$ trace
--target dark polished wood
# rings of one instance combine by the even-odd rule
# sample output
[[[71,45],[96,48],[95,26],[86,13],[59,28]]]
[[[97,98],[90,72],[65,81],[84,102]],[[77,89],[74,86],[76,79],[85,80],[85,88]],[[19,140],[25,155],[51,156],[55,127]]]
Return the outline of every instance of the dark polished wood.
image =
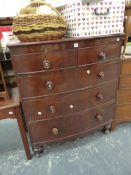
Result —
[[[18,72],[16,73],[21,73],[26,72],[24,73],[31,72],[42,71],[46,70],[50,70],[62,68],[71,67],[75,67],[77,64],[77,53],[76,49],[66,49],[68,50],[52,51],[45,50],[45,52],[35,53],[30,54],[18,55],[14,56],[14,62],[15,70]],[[27,61],[28,58],[28,63]]]
[[[119,62],[107,62],[105,63],[96,65],[92,65],[76,68],[67,69],[55,71],[43,72],[35,74],[28,75],[26,76],[18,77],[19,85],[20,83],[22,97],[25,99],[30,98],[32,98],[54,94],[62,93],[84,88],[98,84],[102,84],[106,82],[111,81],[115,79],[118,79],[119,71]],[[76,81],[71,81],[74,79]]]
[[[73,135],[78,135],[81,133],[88,132],[88,130],[89,130],[100,127],[109,121],[111,122],[114,111],[114,104],[107,104],[109,105],[102,106],[98,108],[87,111],[80,112],[73,115],[69,115],[68,117],[64,117],[53,119],[48,119],[48,120],[29,123],[30,133],[31,137],[31,141],[35,144],[40,143],[46,143],[51,142],[55,140],[58,140],[64,137],[64,138],[68,137],[68,138],[72,136]],[[101,115],[102,119],[100,120],[97,115]],[[41,131],[43,131],[42,133],[41,135]]]
[[[109,133],[112,121],[115,115],[116,92],[117,92],[120,69],[120,52],[123,39],[123,35],[111,35],[109,36],[105,36],[85,38],[65,38],[60,40],[28,43],[20,43],[9,45],[10,51],[11,51],[13,67],[16,75],[17,81],[26,122],[34,153],[38,156],[43,152],[43,143],[50,143],[56,141],[63,141],[75,138],[84,134],[92,132],[98,129],[103,129],[104,133]]]
[[[103,45],[113,43],[117,41],[120,42],[123,42],[123,34],[113,34],[109,35],[106,36],[104,35],[98,36],[86,37],[72,38],[74,37],[68,38],[64,38],[57,40],[52,40],[36,42],[17,42],[13,44],[14,43],[8,43],[8,47],[11,48],[12,48],[12,53],[19,54],[26,53],[30,52],[28,53],[34,52],[34,49],[36,52],[40,51],[38,52],[42,51],[42,47],[45,50],[47,47],[54,50],[54,49],[63,48],[65,49],[74,47],[74,43],[79,42],[79,47],[83,47],[88,46],[88,47],[93,46]],[[20,48],[17,50],[15,50],[16,47]],[[53,48],[52,46],[53,43]],[[61,44],[63,45],[58,45]],[[85,44],[86,42],[86,46]],[[119,41],[118,40],[119,38]]]
[[[100,105],[114,100],[114,97],[116,93],[117,87],[117,83],[116,81],[112,83],[107,83],[106,85],[102,86],[95,87],[91,88],[77,91],[76,93],[61,94],[56,96],[48,97],[40,99],[28,100],[23,103],[26,115],[28,120],[31,121],[35,121],[44,119],[61,117],[65,115],[69,115],[78,112],[93,108],[96,106],[98,106],[99,108]],[[102,98],[99,97],[103,96],[102,97]],[[52,107],[52,111],[51,109]]]

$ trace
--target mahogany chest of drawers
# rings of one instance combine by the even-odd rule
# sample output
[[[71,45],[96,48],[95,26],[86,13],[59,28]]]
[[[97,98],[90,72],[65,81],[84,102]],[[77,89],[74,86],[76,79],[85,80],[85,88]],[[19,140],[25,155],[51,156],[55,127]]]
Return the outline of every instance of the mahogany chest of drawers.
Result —
[[[34,152],[38,155],[42,152],[42,145],[45,143],[50,143],[56,141],[63,141],[77,137],[94,130],[103,128],[106,132],[110,129],[112,120],[114,118],[116,105],[116,94],[118,86],[121,47],[122,41],[122,35],[110,35],[110,36],[87,38],[63,39],[55,41],[51,41],[28,43],[22,43],[10,45],[9,46],[11,54],[13,66],[17,80],[19,90],[26,123]]]

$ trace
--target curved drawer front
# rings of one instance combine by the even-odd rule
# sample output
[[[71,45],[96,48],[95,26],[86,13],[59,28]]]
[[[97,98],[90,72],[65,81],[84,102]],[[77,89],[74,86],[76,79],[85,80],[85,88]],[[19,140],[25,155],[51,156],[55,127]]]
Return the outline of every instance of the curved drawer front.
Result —
[[[119,66],[118,62],[114,62],[116,63],[107,63],[91,66],[86,66],[72,69],[57,71],[51,71],[47,73],[44,72],[33,76],[19,77],[18,79],[19,85],[21,88],[21,92],[22,98],[45,96],[53,94],[62,93],[70,91],[76,90],[94,85],[101,84],[118,78]]]
[[[29,124],[29,127],[31,138],[32,143],[46,142],[50,142],[56,140],[73,136],[81,133],[85,133],[96,128],[98,128],[102,126],[103,124],[111,121],[113,116],[114,116],[114,104],[110,104],[112,105],[98,107],[98,109],[88,111],[80,113],[74,114],[76,115],[71,115],[67,117],[63,117],[55,119],[45,120],[47,121],[34,122]]]
[[[20,55],[17,55],[13,57],[13,63],[15,70],[17,74],[21,73],[25,73],[38,71],[58,69],[63,68],[76,66],[77,64],[77,51],[74,49],[69,49],[65,50],[55,51],[36,53]]]
[[[43,99],[35,100],[30,100],[23,102],[23,105],[26,116],[29,122],[30,121],[35,121],[45,119],[58,117],[71,114],[93,108],[96,106],[100,106],[100,105],[108,102],[115,99],[116,97],[116,93],[117,83],[115,82],[116,83],[111,83],[104,86],[100,86],[100,87],[86,89],[75,93],[70,93],[65,95],[61,95],[49,97]]]
[[[111,44],[110,44],[102,46],[87,48],[89,47],[85,48],[82,48],[78,49],[78,64],[81,65],[90,64],[92,63],[105,61],[113,59],[119,59],[121,51],[121,43],[113,43]]]
[[[55,71],[45,72],[32,76],[20,77],[18,78],[21,89],[22,97],[25,98],[34,97],[52,95],[50,94],[64,93],[68,91],[73,91],[71,90],[80,89],[82,86],[83,88],[83,83],[82,79],[85,75],[86,79],[86,83],[87,82],[86,86],[90,86],[91,84],[91,75],[86,73],[86,70],[90,68],[85,69],[87,68],[84,69],[84,72],[82,68],[80,70],[78,69],[72,69]]]

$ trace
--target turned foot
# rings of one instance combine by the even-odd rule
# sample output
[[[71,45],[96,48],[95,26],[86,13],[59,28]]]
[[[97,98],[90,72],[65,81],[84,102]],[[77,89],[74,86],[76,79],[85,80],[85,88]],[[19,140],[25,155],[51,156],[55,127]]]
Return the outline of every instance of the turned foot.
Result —
[[[43,151],[43,146],[41,145],[35,145],[34,147],[33,145],[33,150],[36,157],[40,157],[42,155]]]
[[[103,129],[103,133],[105,134],[109,134],[111,131],[111,124],[106,125]]]

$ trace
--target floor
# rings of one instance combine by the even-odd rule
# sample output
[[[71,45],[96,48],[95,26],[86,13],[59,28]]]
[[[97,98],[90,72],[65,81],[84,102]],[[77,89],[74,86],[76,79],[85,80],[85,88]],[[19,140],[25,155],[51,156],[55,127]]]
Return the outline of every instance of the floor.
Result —
[[[89,136],[85,137],[82,139],[78,139],[73,142],[67,142],[63,144],[57,144],[50,146],[45,146],[45,151],[41,158],[34,157],[31,161],[27,161],[25,155],[20,137],[19,131],[15,120],[4,120],[0,122],[0,175],[45,175],[131,175],[131,123],[119,125],[115,131],[107,135],[105,135],[99,131],[94,133]]]

